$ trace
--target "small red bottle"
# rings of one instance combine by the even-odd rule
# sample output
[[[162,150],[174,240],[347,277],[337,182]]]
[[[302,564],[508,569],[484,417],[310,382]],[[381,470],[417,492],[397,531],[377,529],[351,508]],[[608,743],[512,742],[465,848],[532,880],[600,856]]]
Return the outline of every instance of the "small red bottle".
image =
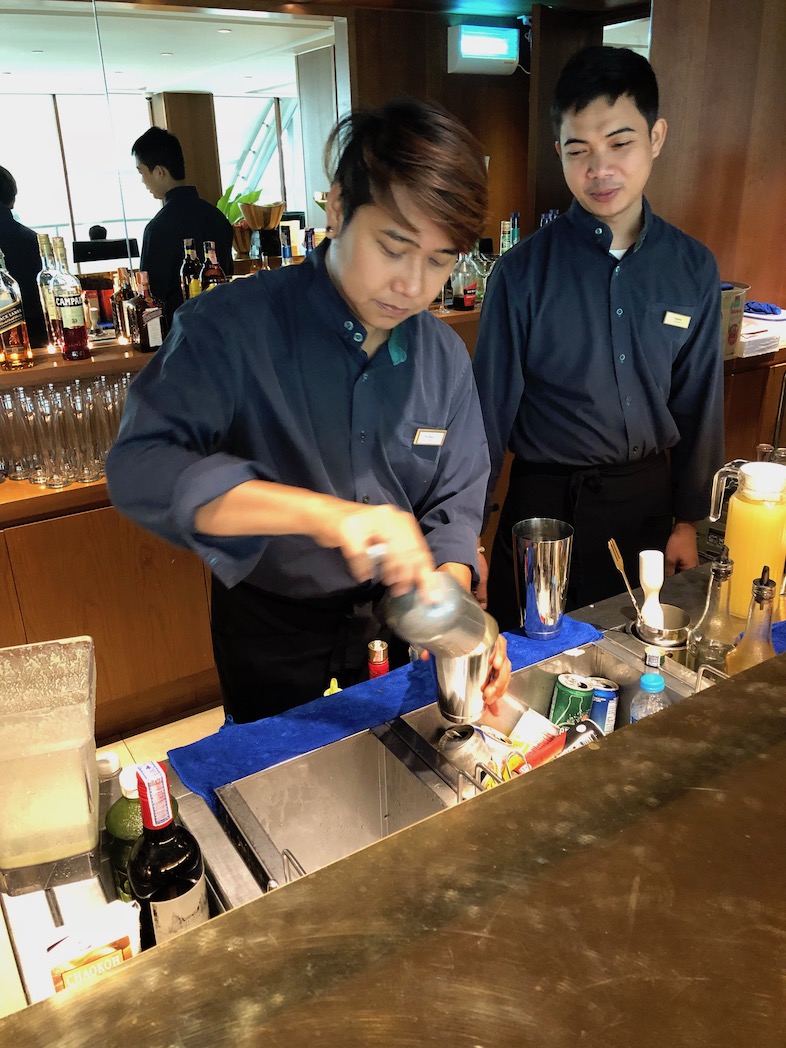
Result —
[[[369,680],[386,674],[389,670],[388,645],[385,641],[379,640],[374,640],[368,644],[368,658]]]

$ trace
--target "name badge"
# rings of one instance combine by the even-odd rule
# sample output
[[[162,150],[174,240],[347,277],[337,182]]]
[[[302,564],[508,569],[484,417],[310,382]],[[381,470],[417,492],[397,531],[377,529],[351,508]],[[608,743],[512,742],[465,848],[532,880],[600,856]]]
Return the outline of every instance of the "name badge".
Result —
[[[442,446],[446,437],[447,431],[442,429],[435,429],[419,428],[416,432],[413,443],[416,446]]]
[[[663,324],[677,327],[685,329],[688,328],[691,320],[690,316],[669,311],[665,312],[663,320]]]

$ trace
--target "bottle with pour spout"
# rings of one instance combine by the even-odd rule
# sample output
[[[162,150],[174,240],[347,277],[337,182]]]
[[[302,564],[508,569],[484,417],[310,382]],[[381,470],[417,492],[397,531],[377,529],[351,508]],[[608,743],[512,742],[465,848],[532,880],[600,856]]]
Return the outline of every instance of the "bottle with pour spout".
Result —
[[[728,547],[724,546],[722,552],[711,564],[711,576],[704,611],[696,625],[690,631],[687,642],[688,666],[696,671],[702,664],[725,672],[727,655],[734,649],[739,628],[731,619],[729,611],[729,593],[734,564],[728,554]]]
[[[735,649],[729,653],[726,659],[726,672],[733,675],[754,666],[776,655],[772,642],[772,618],[776,585],[769,576],[769,569],[766,565],[762,568],[761,576],[753,580],[752,593],[746,628],[743,637]]]
[[[776,590],[780,589],[786,555],[786,466],[776,462],[748,462],[736,460],[721,468],[714,478],[710,519],[715,522],[721,515],[727,482],[737,480],[737,491],[729,498],[725,542],[735,566],[730,589],[730,614],[744,620],[748,612],[751,593],[751,580],[756,577],[762,561],[770,567],[769,576]]]

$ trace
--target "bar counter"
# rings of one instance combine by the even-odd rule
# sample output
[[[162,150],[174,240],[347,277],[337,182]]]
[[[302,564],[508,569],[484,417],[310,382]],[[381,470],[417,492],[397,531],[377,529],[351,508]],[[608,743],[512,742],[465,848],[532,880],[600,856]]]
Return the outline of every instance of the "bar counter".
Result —
[[[87,990],[63,993],[0,1022],[0,1043],[81,1047],[109,1039],[113,1045],[403,1045],[495,1048],[513,1043],[552,1048],[583,1043],[611,1048],[751,1044],[759,1048],[782,1048],[786,1034],[783,976],[786,956],[784,777],[786,773],[786,656],[780,656],[595,744],[429,819],[248,904],[140,957]],[[699,600],[706,586],[706,572],[672,580],[677,592]],[[624,620],[625,597],[586,610],[586,617]],[[663,598],[678,603],[671,586]]]

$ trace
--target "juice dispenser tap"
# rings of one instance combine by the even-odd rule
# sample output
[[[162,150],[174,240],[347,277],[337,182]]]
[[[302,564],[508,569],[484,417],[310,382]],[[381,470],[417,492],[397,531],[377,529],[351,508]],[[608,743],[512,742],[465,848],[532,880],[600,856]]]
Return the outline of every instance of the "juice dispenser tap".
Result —
[[[776,591],[780,589],[786,555],[786,466],[775,462],[749,462],[735,459],[719,470],[714,479],[710,520],[717,521],[721,515],[727,483],[736,481],[736,490],[729,500],[724,542],[736,567],[730,581],[730,614],[744,620],[747,616],[752,582],[759,575],[762,561],[770,566],[770,577],[775,583]]]

